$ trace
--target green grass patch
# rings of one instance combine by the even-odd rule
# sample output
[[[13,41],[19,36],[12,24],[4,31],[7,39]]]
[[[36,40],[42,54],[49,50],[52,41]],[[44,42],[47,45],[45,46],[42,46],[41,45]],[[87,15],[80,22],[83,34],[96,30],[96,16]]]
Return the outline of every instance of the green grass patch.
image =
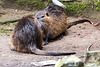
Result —
[[[97,2],[96,6],[96,10],[99,11],[100,11],[100,2]]]
[[[83,2],[85,3],[78,2],[80,3],[76,3],[72,2],[74,3],[65,4],[66,6],[66,7],[65,11],[67,15],[73,15],[71,16],[78,14],[76,15],[80,15],[85,12],[85,8],[89,8],[89,3],[87,3]]]
[[[46,3],[40,0],[18,0],[16,1],[18,5],[24,7],[28,7],[32,9],[34,8],[38,9],[42,9],[45,8],[46,4]]]
[[[0,30],[0,33],[10,33],[11,31],[4,30]]]
[[[5,13],[0,13],[0,17],[3,17],[1,16],[7,14]]]
[[[33,9],[34,8],[38,10],[40,10],[46,7],[46,6],[51,4],[52,2],[52,0],[45,1],[41,0],[8,0],[13,3],[13,2],[17,4],[16,6],[19,8],[23,8],[21,9],[28,8]]]
[[[10,34],[14,28],[15,26],[18,22],[14,22],[16,23],[10,23],[2,25],[0,25],[0,33]]]

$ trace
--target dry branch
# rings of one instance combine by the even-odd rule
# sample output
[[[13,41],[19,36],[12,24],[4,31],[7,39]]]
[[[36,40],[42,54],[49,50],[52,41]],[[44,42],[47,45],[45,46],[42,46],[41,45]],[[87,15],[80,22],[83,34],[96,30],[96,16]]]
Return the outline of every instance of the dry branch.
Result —
[[[21,20],[20,19],[16,19],[14,20],[10,20],[2,22],[0,22],[0,25],[11,23],[17,22]]]

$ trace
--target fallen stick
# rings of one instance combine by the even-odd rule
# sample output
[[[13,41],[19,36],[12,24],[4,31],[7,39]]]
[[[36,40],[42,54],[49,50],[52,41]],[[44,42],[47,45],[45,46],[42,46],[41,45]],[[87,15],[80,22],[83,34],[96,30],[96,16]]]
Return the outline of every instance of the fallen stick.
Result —
[[[87,49],[87,52],[91,50],[90,49],[93,44],[90,44]]]
[[[58,62],[55,60],[49,60],[45,61],[35,62],[31,62],[32,65],[37,66],[42,66],[40,67],[44,66],[47,66],[54,65]]]
[[[20,19],[16,19],[14,20],[10,20],[2,22],[0,22],[0,25],[11,23],[17,22],[21,20]]]

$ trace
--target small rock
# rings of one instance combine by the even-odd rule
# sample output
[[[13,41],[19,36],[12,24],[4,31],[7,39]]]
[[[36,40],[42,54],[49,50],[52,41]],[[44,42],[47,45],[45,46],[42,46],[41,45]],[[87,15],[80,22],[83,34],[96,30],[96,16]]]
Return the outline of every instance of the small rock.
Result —
[[[17,8],[15,11],[16,12],[18,12]]]

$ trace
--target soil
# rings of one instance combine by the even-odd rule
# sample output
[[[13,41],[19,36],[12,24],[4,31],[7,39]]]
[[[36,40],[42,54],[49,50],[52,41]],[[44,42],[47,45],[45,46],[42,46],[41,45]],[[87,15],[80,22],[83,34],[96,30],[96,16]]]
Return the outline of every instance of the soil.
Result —
[[[92,25],[87,22],[80,24],[75,25],[68,29],[68,34],[64,36],[61,40],[56,40],[51,42],[47,45],[43,46],[44,48],[43,50],[47,51],[64,52],[76,52],[76,54],[74,54],[84,61],[84,56],[87,51],[87,48],[91,45],[92,45],[90,49],[90,51],[95,51],[100,49],[100,25],[99,21],[100,21],[99,19],[88,18],[80,17],[68,17],[68,21],[70,22],[75,21],[81,19],[88,19],[95,24]],[[0,67],[36,67],[32,65],[31,62],[43,61],[48,60],[57,60],[64,57],[65,56],[44,56],[31,54],[25,53],[21,53],[13,51],[10,50],[10,43],[11,45],[9,33],[0,33],[1,34],[0,37]],[[25,15],[30,14],[34,14],[38,11],[31,11],[19,10],[7,8],[6,9],[1,7],[0,9],[0,13],[6,13],[4,16],[3,14],[1,18],[0,16],[0,21],[1,23],[2,19],[8,20],[14,18],[20,18]],[[10,24],[10,25],[6,26],[8,25],[0,25],[0,30],[2,30],[2,28],[10,28],[8,27],[14,28],[14,25]],[[55,67],[53,66],[43,66],[46,67]]]

